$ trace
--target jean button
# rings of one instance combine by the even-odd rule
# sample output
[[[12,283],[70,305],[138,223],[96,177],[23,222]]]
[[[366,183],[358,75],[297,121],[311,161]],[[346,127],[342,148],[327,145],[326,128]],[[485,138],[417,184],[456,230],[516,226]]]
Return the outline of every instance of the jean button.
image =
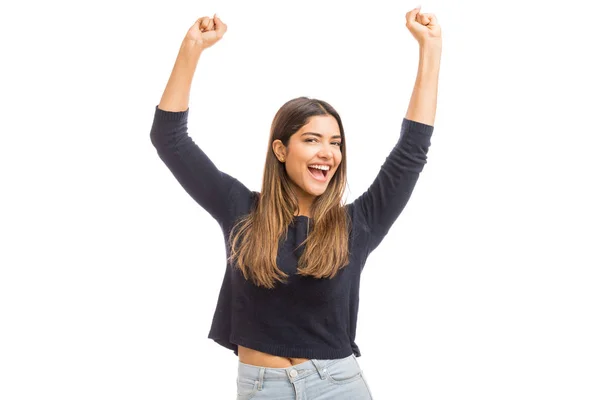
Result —
[[[295,378],[298,374],[297,370],[293,369],[290,372],[290,377]]]

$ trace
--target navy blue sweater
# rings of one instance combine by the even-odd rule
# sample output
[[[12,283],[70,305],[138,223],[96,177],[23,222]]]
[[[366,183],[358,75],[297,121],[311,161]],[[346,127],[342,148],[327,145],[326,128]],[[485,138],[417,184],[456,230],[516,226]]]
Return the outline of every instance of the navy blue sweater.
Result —
[[[344,206],[351,221],[351,231],[349,240],[350,264],[345,267],[332,279],[319,279],[294,275],[300,254],[293,251],[306,237],[310,222],[307,216],[296,216],[289,227],[287,239],[278,249],[278,267],[289,275],[288,282],[269,289],[259,287],[245,280],[240,270],[227,263],[216,308],[208,337],[237,354],[238,345],[283,357],[330,359],[342,358],[353,354],[360,358],[360,351],[355,342],[356,325],[358,313],[360,277],[368,255],[378,246],[407,203],[426,161],[434,126],[428,125],[403,118],[399,140],[386,159],[374,181],[364,193],[351,203]],[[230,255],[229,234],[237,219],[249,213],[259,193],[250,190],[238,180],[219,170],[188,134],[187,121],[189,110],[177,112],[163,111],[156,106],[150,138],[159,156],[189,195],[219,223],[225,240],[227,259]]]

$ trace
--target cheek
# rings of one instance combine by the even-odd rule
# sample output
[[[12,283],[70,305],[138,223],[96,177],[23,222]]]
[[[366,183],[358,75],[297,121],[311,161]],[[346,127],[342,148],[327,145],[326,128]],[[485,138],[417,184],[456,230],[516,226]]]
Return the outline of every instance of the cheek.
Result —
[[[289,176],[296,178],[301,178],[305,168],[305,164],[303,163],[299,160],[293,159],[286,163],[286,169]]]
[[[308,161],[315,157],[300,149],[294,149],[293,153],[288,154],[288,157],[286,165],[288,172],[296,176],[304,172],[307,167]]]

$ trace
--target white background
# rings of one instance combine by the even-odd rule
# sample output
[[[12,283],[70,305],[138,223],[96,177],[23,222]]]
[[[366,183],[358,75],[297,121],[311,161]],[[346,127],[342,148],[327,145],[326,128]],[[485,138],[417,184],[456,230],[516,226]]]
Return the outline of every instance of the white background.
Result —
[[[419,3],[402,2],[250,1],[58,2],[30,3],[1,14],[1,144],[0,397],[4,399],[234,399],[237,368],[236,355],[207,338],[225,266],[225,248],[218,224],[188,196],[158,157],[148,137],[152,120],[184,35],[197,18],[217,12],[229,28],[224,38],[201,56],[191,92],[189,131],[219,168],[259,191],[270,124],[278,108],[291,97],[306,96],[327,100],[340,112],[347,135],[349,178],[348,203],[360,195],[372,181],[395,142],[410,98],[418,64],[418,45],[405,26],[405,13]],[[436,121],[428,161],[407,207],[377,250],[368,258],[362,281],[357,342],[363,354],[359,359],[375,399],[600,399],[600,304],[598,114],[598,26],[589,2],[568,3],[433,1],[423,4],[422,12],[435,12],[443,29],[443,47]]]

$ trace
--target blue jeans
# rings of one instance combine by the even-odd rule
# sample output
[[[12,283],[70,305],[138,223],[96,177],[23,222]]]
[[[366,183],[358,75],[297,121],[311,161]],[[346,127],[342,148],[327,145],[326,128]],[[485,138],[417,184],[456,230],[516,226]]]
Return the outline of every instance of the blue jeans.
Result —
[[[312,359],[303,363],[285,368],[269,368],[250,365],[238,362],[237,393],[237,400],[266,400],[270,399],[285,400],[327,400],[331,399],[354,400],[372,400],[371,393],[362,371],[355,356],[353,355],[340,359],[323,360]]]

